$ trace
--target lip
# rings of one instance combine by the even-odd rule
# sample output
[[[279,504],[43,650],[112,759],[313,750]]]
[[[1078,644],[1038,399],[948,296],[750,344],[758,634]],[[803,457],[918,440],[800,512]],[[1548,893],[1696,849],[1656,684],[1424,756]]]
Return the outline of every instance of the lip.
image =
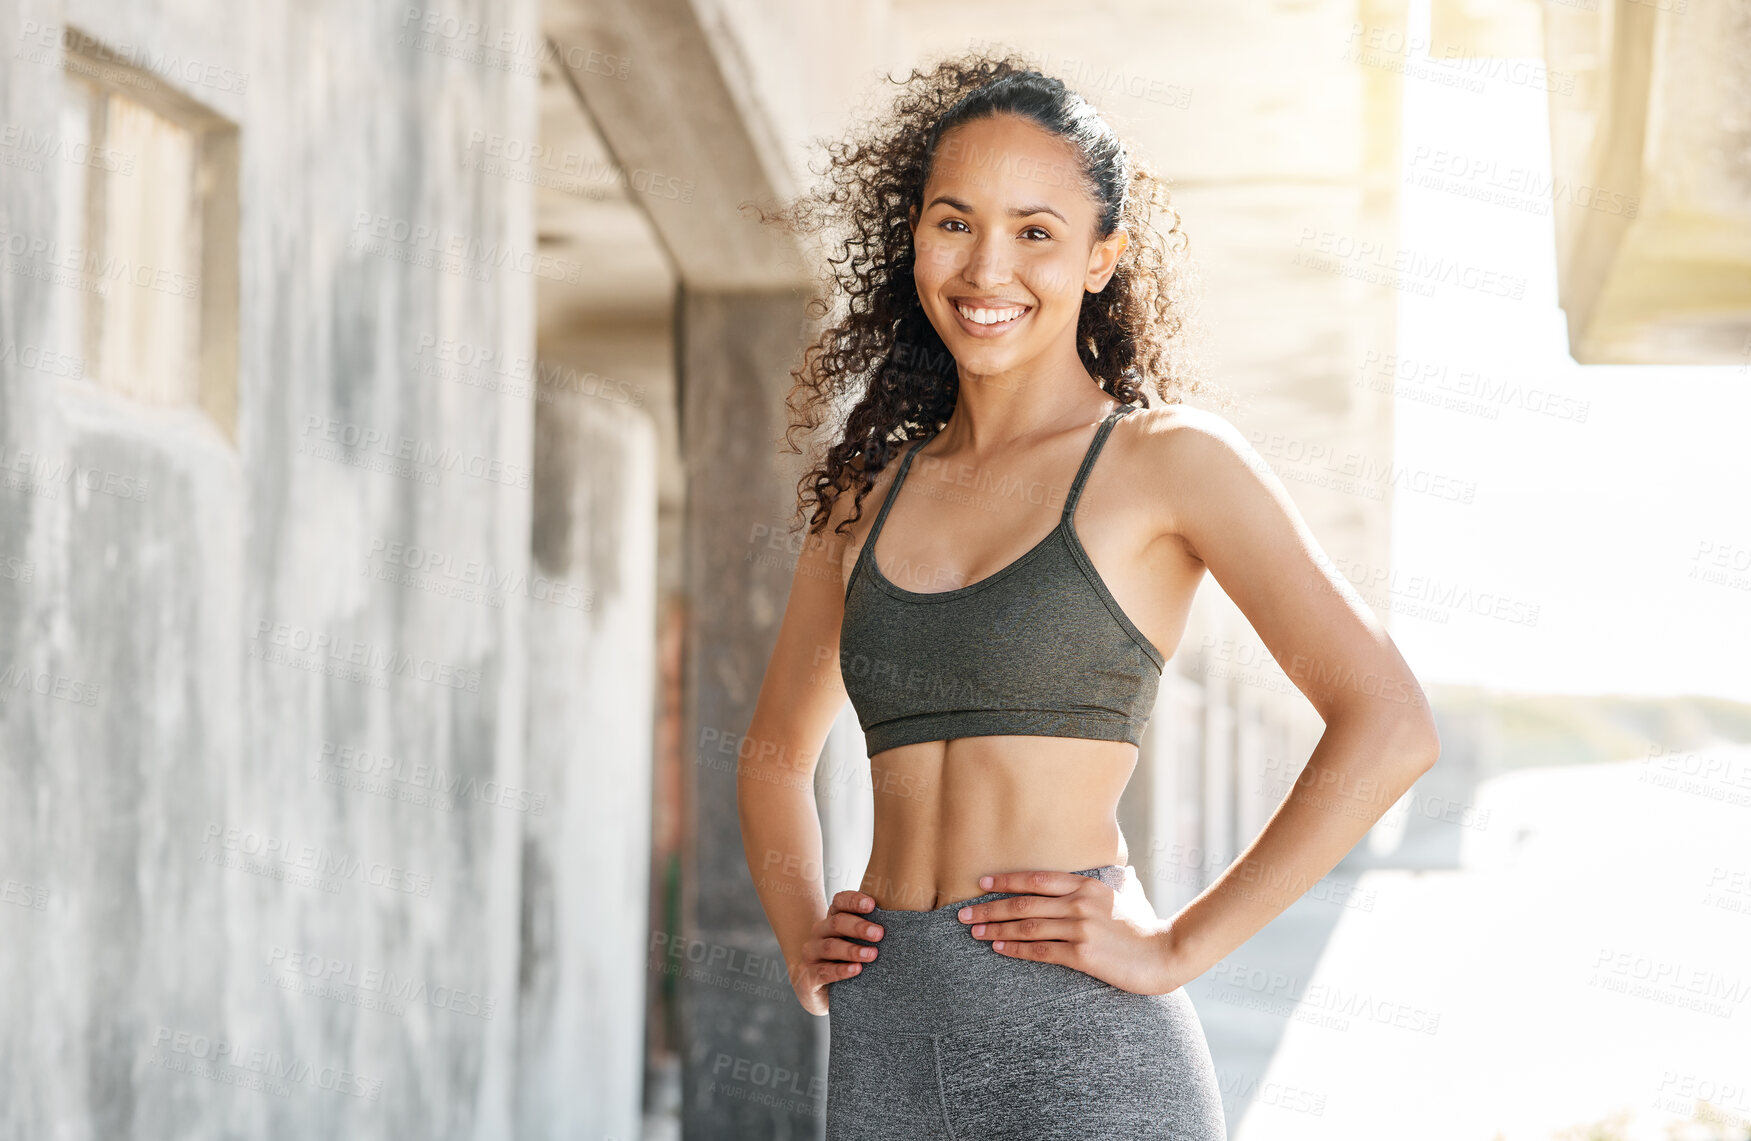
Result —
[[[958,298],[950,301],[950,306],[963,332],[970,336],[984,338],[993,338],[1005,335],[1026,321],[1035,310],[1034,306],[1015,301],[1001,301],[988,299]],[[959,311],[962,305],[978,309],[1000,309],[1020,306],[1025,310],[1020,315],[1006,322],[990,325],[982,325],[968,319]]]

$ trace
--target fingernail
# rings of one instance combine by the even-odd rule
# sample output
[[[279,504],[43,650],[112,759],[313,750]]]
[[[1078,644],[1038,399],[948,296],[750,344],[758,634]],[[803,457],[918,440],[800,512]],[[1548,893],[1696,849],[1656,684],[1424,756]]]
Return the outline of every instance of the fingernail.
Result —
[[[992,944],[994,950],[1002,950],[1005,945],[1003,941],[994,941]]]
[[[865,938],[876,939],[881,937],[882,932],[879,927],[871,926],[866,929]]]
[[[963,907],[957,914],[957,918],[962,921],[967,921],[971,919],[972,911],[971,907]]]
[[[994,883],[994,878],[991,876],[982,876],[979,881],[980,886],[988,889],[992,887]]]
[[[860,951],[860,958],[867,960],[874,958],[874,950],[869,948],[865,948]]]
[[[858,903],[859,909],[863,911],[869,911],[873,906],[873,901],[867,898],[861,898]]]
[[[848,973],[855,974],[860,971],[860,964],[854,963],[850,965]]]
[[[972,934],[976,937],[984,935],[986,928],[986,924],[975,924],[972,929]]]

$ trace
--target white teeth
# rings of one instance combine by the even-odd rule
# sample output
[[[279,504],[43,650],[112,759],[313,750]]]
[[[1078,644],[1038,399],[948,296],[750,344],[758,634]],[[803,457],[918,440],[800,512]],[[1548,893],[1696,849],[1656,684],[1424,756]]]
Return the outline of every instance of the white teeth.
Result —
[[[957,304],[957,310],[969,320],[975,323],[985,325],[1000,323],[1017,318],[1027,311],[1025,307],[1012,308],[996,310],[988,309],[973,309]]]

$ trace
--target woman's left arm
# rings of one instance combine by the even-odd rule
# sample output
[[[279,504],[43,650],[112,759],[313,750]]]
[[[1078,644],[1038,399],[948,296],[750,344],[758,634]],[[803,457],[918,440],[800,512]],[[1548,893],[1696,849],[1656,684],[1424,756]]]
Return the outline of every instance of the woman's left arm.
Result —
[[[1345,577],[1331,566],[1280,481],[1239,431],[1215,413],[1176,408],[1170,425],[1153,426],[1147,441],[1179,536],[1246,616],[1274,658],[1323,719],[1326,728],[1298,779],[1257,836],[1218,878],[1169,920],[1156,919],[1099,882],[1061,872],[1017,872],[993,875],[987,890],[1036,893],[976,906],[962,915],[976,937],[1003,943],[997,953],[1065,963],[1128,990],[1161,994],[1196,978],[1237,948],[1324,877],[1436,760],[1440,746],[1427,698],[1394,643]],[[1075,923],[1026,923],[1051,918]]]

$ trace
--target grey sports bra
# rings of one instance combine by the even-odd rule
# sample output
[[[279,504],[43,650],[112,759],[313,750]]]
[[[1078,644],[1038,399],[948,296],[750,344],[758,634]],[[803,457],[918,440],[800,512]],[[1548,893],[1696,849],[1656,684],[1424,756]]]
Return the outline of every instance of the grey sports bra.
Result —
[[[916,592],[898,586],[881,573],[872,551],[920,443],[905,455],[848,581],[840,637],[840,663],[843,680],[865,736],[869,754],[912,743],[991,735],[1057,736],[1139,743],[1154,706],[1165,659],[1120,609],[1075,533],[1072,520],[1084,483],[1114,423],[1137,406],[1119,405],[1102,421],[1070,487],[1058,525],[1031,549],[995,573],[969,585],[947,591]]]

